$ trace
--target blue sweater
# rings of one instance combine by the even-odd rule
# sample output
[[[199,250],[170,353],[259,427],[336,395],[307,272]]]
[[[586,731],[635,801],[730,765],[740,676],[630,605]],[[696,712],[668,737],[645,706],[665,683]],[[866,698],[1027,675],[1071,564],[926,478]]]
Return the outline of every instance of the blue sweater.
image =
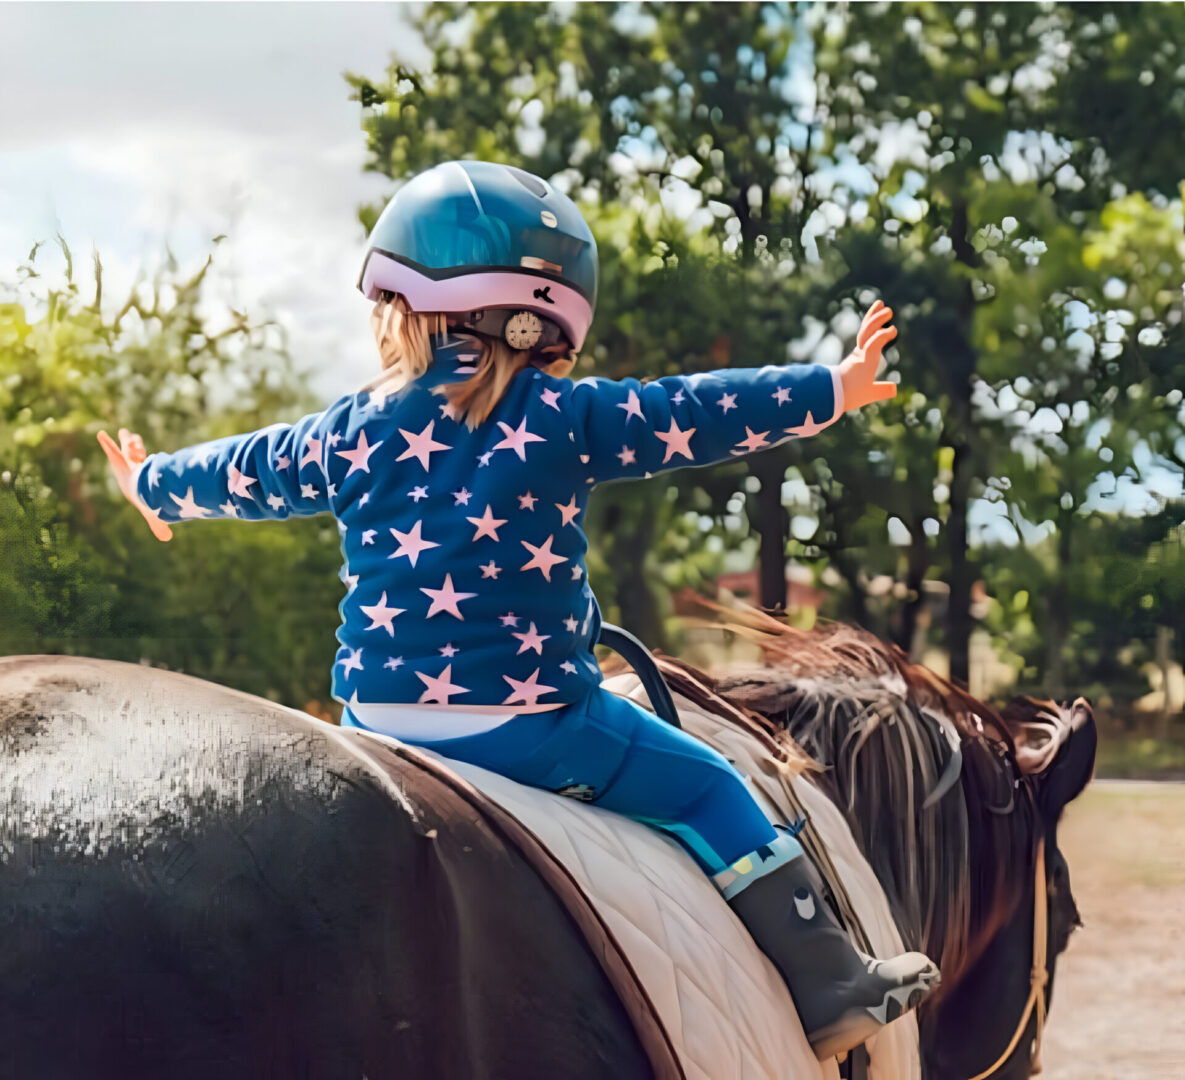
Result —
[[[339,522],[345,587],[332,690],[340,702],[470,705],[539,705],[577,702],[602,678],[592,651],[599,634],[600,612],[586,579],[583,516],[590,492],[597,483],[727,460],[823,429],[842,413],[841,386],[831,368],[800,364],[667,377],[652,382],[556,379],[529,367],[515,376],[491,417],[473,432],[456,420],[438,388],[472,372],[473,341],[451,336],[437,350],[434,364],[424,376],[387,399],[367,391],[342,397],[319,414],[147,459],[135,480],[138,496],[166,522],[222,517],[258,520],[331,512]]]

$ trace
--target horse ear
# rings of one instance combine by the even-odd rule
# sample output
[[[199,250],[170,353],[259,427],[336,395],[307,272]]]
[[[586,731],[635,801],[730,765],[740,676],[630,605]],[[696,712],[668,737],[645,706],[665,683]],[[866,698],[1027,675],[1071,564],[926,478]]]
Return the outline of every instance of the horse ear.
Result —
[[[1044,809],[1057,817],[1066,805],[1080,794],[1092,776],[1097,748],[1097,731],[1091,705],[1081,696],[1069,705],[1018,696],[1008,703],[1001,715],[1015,743],[1018,768],[1035,781],[1038,799]]]
[[[1092,708],[1085,698],[1078,697],[1069,707],[1061,710],[1069,716],[1069,734],[1052,765],[1038,779],[1038,799],[1048,812],[1059,815],[1065,806],[1079,795],[1093,776],[1098,742],[1098,736]]]

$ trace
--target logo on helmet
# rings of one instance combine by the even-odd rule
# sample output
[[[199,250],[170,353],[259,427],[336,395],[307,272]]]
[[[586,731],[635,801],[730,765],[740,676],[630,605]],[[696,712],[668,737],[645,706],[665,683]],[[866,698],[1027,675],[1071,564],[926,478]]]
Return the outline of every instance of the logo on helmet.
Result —
[[[533,294],[534,298],[539,299],[550,304],[554,304],[555,302],[553,298],[549,295],[550,287],[549,285],[541,289],[535,289]]]

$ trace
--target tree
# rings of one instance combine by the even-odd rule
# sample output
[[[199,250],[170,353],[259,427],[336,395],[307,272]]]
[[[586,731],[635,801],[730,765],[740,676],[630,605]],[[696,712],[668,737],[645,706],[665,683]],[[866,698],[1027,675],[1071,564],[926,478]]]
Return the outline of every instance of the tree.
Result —
[[[114,488],[94,432],[126,425],[142,433],[149,449],[166,449],[258,427],[304,408],[309,400],[288,360],[277,328],[230,311],[224,329],[214,330],[202,315],[202,295],[212,260],[186,276],[171,259],[135,287],[114,313],[103,302],[102,263],[95,261],[92,297],[84,297],[64,241],[65,282],[47,284],[34,247],[0,310],[0,539],[5,557],[0,585],[0,651],[68,652],[161,663],[299,706],[329,697],[326,649],[332,642],[336,557],[333,523],[305,521],[247,529],[232,523],[208,523],[197,529],[177,529],[172,543],[161,546]],[[309,610],[325,613],[311,622]]]

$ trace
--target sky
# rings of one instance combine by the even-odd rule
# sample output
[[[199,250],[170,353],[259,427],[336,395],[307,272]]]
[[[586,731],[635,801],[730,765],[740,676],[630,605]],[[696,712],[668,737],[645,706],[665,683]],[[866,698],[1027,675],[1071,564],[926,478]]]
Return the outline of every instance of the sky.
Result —
[[[397,46],[405,60],[421,60],[422,47],[404,24],[400,4],[346,3],[206,3],[0,3],[0,278],[8,281],[35,241],[51,241],[59,230],[73,250],[76,267],[86,268],[93,248],[102,256],[107,297],[124,294],[140,269],[170,248],[184,266],[199,267],[219,233],[229,238],[217,248],[211,307],[244,306],[257,316],[276,316],[288,329],[294,359],[326,396],[346,392],[372,374],[377,360],[367,321],[369,306],[354,287],[366,244],[356,207],[391,194],[390,179],[362,172],[366,155],[359,108],[341,74],[347,70],[379,79]],[[47,247],[37,263],[60,273],[62,258]]]

